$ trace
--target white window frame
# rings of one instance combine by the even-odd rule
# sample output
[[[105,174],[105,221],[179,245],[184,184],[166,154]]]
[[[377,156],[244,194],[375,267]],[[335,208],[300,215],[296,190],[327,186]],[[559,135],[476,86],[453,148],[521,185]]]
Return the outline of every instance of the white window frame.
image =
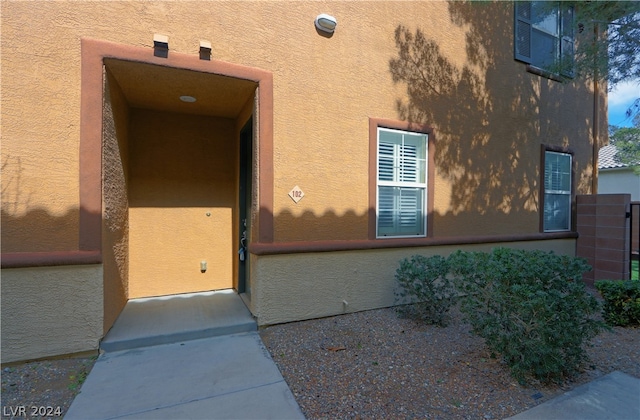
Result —
[[[573,157],[571,153],[567,153],[550,150],[545,150],[545,160],[543,169],[544,171],[544,182],[543,186],[544,192],[543,217],[543,232],[563,232],[571,230],[572,222],[572,205],[573,165]],[[549,175],[547,172],[547,163],[550,155],[555,155],[568,156],[569,160],[569,165],[567,173],[569,177],[569,190],[559,189],[547,189],[547,180]],[[547,228],[547,219],[546,215],[547,209],[547,194],[567,196],[567,217],[566,228]]]
[[[427,230],[427,214],[428,192],[428,153],[429,135],[422,132],[388,128],[377,126],[376,159],[376,238],[380,239],[389,238],[407,238],[426,237],[428,233]],[[413,136],[419,135],[425,137],[424,150],[424,155],[417,158],[424,161],[424,182],[393,181],[385,180],[380,180],[380,132],[390,132],[403,135],[403,142],[405,134]],[[379,224],[380,218],[380,187],[418,188],[422,190],[422,195],[423,199],[422,206],[422,225],[421,229],[423,233],[407,235],[401,234],[380,234],[380,228]],[[403,172],[399,168],[398,172]]]

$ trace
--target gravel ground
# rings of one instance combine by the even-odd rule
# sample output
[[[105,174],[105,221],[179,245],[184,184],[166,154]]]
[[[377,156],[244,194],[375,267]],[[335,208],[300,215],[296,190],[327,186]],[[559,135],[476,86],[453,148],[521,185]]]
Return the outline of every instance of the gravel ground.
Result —
[[[508,368],[498,359],[492,359],[482,339],[471,334],[469,325],[462,322],[460,312],[453,310],[451,323],[444,328],[422,324],[409,319],[399,317],[394,309],[388,308],[269,327],[261,330],[261,336],[303,411],[307,419],[330,419],[435,418],[501,419],[519,413],[579,385],[618,369],[640,379],[640,328],[615,328],[610,332],[603,332],[593,340],[588,352],[592,362],[579,375],[561,386],[545,386],[533,383],[526,387],[520,385],[510,376]]]
[[[603,332],[593,340],[588,352],[592,362],[579,375],[561,386],[519,385],[510,375],[507,367],[498,359],[492,359],[481,338],[471,335],[469,325],[462,322],[460,313],[453,309],[451,322],[444,328],[427,325],[399,317],[394,309],[388,308],[273,326],[261,330],[260,335],[308,419],[457,418],[482,419],[501,419],[523,411],[579,385],[618,369],[640,379],[640,328],[618,328]],[[81,384],[95,362],[95,356],[34,362],[2,367],[2,419],[26,417],[4,415],[24,405],[28,418],[59,418],[66,413]],[[31,416],[34,408],[41,411],[51,407],[51,415]]]
[[[59,419],[66,413],[74,398],[79,391],[82,383],[95,363],[96,357],[75,357],[77,358],[59,359],[31,362],[6,366],[2,366],[2,375],[1,384],[2,419],[22,419],[26,418],[51,419]]]

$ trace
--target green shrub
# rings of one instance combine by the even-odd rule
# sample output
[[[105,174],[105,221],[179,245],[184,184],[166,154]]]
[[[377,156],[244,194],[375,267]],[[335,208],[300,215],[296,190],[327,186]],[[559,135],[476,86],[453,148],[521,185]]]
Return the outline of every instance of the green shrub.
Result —
[[[583,346],[601,330],[604,324],[591,318],[599,309],[598,301],[586,292],[585,285],[581,280],[582,274],[591,269],[583,259],[536,251],[526,251],[498,248],[489,253],[456,251],[447,259],[456,286],[462,294],[460,309],[472,326],[473,332],[484,338],[492,353],[499,353],[511,369],[512,375],[523,384],[529,375],[544,382],[561,381],[565,376],[573,374],[587,358]]]
[[[454,286],[447,277],[449,267],[446,258],[439,256],[427,257],[416,255],[408,259],[401,260],[395,276],[396,280],[395,301],[396,305],[403,305],[397,309],[406,316],[420,319],[428,323],[439,325],[445,325],[448,311],[457,298]]]
[[[634,280],[620,281],[603,280],[595,282],[595,286],[605,300],[602,311],[605,321],[611,325],[624,326],[635,324],[640,324],[640,281]]]

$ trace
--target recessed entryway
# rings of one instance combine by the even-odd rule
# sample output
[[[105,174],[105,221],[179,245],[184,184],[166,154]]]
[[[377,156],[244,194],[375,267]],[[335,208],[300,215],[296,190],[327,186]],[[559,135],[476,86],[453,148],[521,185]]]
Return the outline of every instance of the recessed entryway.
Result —
[[[254,223],[247,233],[249,243],[273,241],[273,74],[268,71],[213,59],[203,60],[196,54],[171,52],[165,57],[154,57],[152,49],[85,38],[81,41],[82,57],[82,76],[79,161],[80,221],[79,247],[83,250],[96,250],[103,265],[103,332],[110,329],[129,299],[137,296],[195,292],[201,286],[190,286],[182,274],[174,277],[171,286],[182,285],[172,290],[145,290],[137,287],[136,270],[154,274],[138,278],[142,283],[156,287],[165,277],[166,251],[177,256],[183,247],[174,228],[161,228],[172,235],[169,239],[150,236],[138,242],[143,244],[136,258],[134,235],[144,236],[145,229],[153,235],[164,220],[175,218],[170,214],[178,209],[194,209],[201,220],[213,220],[216,211],[231,213],[231,226],[224,227],[225,250],[213,256],[191,255],[184,257],[187,276],[211,278],[218,256],[226,260],[221,267],[231,267],[231,278],[223,274],[225,284],[239,292],[238,258],[240,223],[239,207],[240,151],[240,132],[251,119],[252,143],[250,157],[251,199],[248,218]],[[203,166],[185,169],[188,154],[208,155],[213,166],[215,159],[232,160],[233,171],[224,170],[213,176],[206,167],[203,172],[210,177],[227,177],[214,180],[227,188],[226,182],[233,183],[234,199],[230,206],[224,191],[206,204],[201,203],[208,196],[194,194],[200,187],[192,185],[185,192],[174,186],[185,181],[198,181]],[[233,138],[228,139],[234,154],[230,158],[223,153],[207,154],[216,140],[216,127],[223,127],[233,120]],[[191,230],[180,235],[189,247],[207,238],[206,229],[197,229],[191,217],[185,217]],[[162,159],[171,158],[175,152],[183,161],[172,168],[149,161],[159,149],[154,139],[164,142]],[[138,197],[130,191],[147,182],[154,183],[158,185],[157,191],[146,191]],[[131,208],[142,209],[138,220],[148,228],[136,228],[141,223],[130,223]],[[246,292],[242,299],[256,317],[257,305]],[[198,121],[199,129],[188,128],[181,132],[177,127],[189,121]],[[163,125],[170,120],[176,123],[166,133],[151,122]],[[256,283],[253,277],[246,273],[246,290]],[[140,137],[138,150],[133,150],[132,137]],[[134,169],[131,152],[143,165]],[[164,187],[165,181],[174,183],[172,192]],[[181,95],[195,98],[192,102],[180,100]],[[228,145],[225,141],[216,152],[224,152]],[[205,287],[210,290],[220,287],[210,282]]]
[[[254,131],[246,125],[253,115],[257,82],[209,73],[116,59],[105,58],[107,100],[119,154],[115,159],[122,167],[124,185],[119,187],[127,197],[116,201],[127,205],[127,221],[126,238],[128,299],[234,288],[238,286],[240,238],[236,235],[247,218],[246,191],[240,192],[241,185],[252,179],[252,150],[244,150],[241,163],[240,129]]]

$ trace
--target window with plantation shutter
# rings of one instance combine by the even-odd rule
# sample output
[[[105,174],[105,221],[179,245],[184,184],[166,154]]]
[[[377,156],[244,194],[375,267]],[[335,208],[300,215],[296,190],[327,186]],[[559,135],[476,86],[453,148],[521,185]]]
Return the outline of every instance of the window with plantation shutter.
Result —
[[[570,154],[550,151],[546,151],[544,161],[544,204],[543,227],[545,232],[556,231],[566,231],[570,230],[571,226],[572,178],[572,157]]]
[[[553,74],[561,74],[568,77],[573,77],[574,38],[573,27],[573,19],[574,13],[573,6],[564,2],[534,1],[515,1],[514,52],[515,59],[532,65],[537,68],[548,71]]]
[[[393,237],[426,236],[427,142],[427,134],[409,132],[378,127],[378,131],[377,213],[377,237]]]

